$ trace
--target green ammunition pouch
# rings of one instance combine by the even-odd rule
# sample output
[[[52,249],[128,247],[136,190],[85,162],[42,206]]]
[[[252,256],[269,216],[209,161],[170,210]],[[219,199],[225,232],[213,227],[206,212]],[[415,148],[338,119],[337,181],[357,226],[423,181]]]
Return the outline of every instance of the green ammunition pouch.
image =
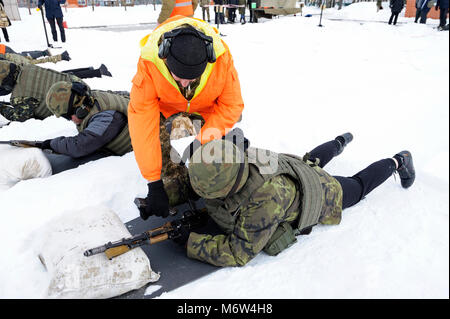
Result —
[[[276,256],[281,252],[289,247],[297,241],[296,236],[300,234],[298,229],[294,230],[288,222],[282,222],[278,227],[266,245],[263,250],[266,253],[271,256]]]

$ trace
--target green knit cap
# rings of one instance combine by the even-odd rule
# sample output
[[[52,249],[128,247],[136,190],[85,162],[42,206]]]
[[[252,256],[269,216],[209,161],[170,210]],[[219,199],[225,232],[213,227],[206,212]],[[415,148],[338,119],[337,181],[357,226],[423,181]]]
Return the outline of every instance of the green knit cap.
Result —
[[[247,158],[243,152],[235,145],[231,141],[222,140],[214,140],[205,144],[194,152],[188,166],[190,180],[192,187],[197,194],[205,199],[224,198],[229,194],[237,180],[241,162],[244,161],[244,171],[236,192],[244,185],[248,177],[248,163]]]

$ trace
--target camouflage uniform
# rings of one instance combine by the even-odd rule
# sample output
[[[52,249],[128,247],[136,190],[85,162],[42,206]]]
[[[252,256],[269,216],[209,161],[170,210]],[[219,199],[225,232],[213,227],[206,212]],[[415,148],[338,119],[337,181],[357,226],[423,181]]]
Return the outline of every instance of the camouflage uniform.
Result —
[[[0,104],[0,114],[10,121],[16,121],[23,122],[31,118],[33,118],[34,114],[34,109],[38,107],[40,103],[35,98],[29,97],[15,97],[10,99],[11,105],[5,104]]]
[[[263,250],[269,253],[268,246],[273,244],[280,234],[284,238],[286,234],[291,236],[291,241],[286,244],[284,248],[295,242],[295,235],[302,233],[308,233],[313,225],[318,223],[325,224],[339,224],[341,219],[342,203],[342,189],[338,181],[307,159],[303,160],[295,156],[284,154],[279,154],[277,171],[266,174],[262,166],[258,162],[248,161],[248,177],[244,178],[245,184],[239,188],[235,194],[225,199],[220,199],[215,196],[204,201],[210,216],[227,234],[215,236],[191,233],[187,245],[187,254],[190,258],[194,258],[218,266],[243,266]],[[192,187],[199,195],[203,195],[199,189],[205,189],[209,186],[213,189],[225,188],[228,192],[229,188],[222,181],[237,172],[223,172],[225,164],[221,165],[209,165],[208,169],[218,171],[211,174],[214,178],[203,178],[197,174],[199,168],[190,163],[189,169]],[[315,220],[310,218],[309,210],[319,212]],[[307,173],[299,177],[297,167],[303,169]],[[206,180],[211,185],[200,185]]]
[[[48,91],[53,84],[60,81],[77,82],[85,83],[81,79],[71,74],[62,73],[52,70],[39,67],[32,64],[17,65],[17,73],[14,87],[12,90],[10,100],[10,106],[5,106],[0,107],[1,114],[10,121],[18,121],[22,122],[32,118],[43,119],[52,115],[50,111],[47,107],[45,99]]]
[[[164,187],[169,199],[169,206],[174,207],[186,202],[191,195],[190,190],[188,172],[186,166],[179,164],[181,159],[176,151],[171,146],[170,141],[189,136],[193,136],[197,135],[205,121],[200,115],[187,113],[177,113],[166,120],[164,116],[160,113],[160,138],[162,154],[162,179]],[[171,126],[169,134],[168,128],[169,124]]]

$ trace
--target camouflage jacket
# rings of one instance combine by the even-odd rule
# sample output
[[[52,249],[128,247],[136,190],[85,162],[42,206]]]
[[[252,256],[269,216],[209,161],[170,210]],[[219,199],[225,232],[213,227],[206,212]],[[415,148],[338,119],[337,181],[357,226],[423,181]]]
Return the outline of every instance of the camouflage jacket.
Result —
[[[263,177],[260,168],[253,164],[249,164],[249,176],[247,182],[239,192],[225,201],[217,200],[204,200],[210,215],[223,230],[226,234],[213,236],[191,233],[187,245],[187,256],[218,266],[243,266],[263,250],[281,223],[286,222],[290,223],[294,228],[299,227],[301,218],[309,216],[301,211],[315,208],[305,201],[305,189],[306,181],[297,179],[291,174],[272,174],[273,178]],[[310,221],[311,226],[316,223],[327,224],[339,224],[341,219],[342,203],[342,189],[338,181],[308,160],[308,166],[313,175],[301,178],[317,179],[321,188],[319,213],[318,220]],[[288,160],[295,166],[299,163],[299,159],[291,156],[287,156]]]

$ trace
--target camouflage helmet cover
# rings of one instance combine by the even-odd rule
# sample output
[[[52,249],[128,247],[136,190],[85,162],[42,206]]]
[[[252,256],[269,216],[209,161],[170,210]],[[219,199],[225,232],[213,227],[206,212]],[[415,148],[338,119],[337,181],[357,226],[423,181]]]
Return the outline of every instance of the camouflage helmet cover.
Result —
[[[0,60],[0,85],[6,77],[10,74],[11,70],[11,65],[14,64],[5,60]]]
[[[59,81],[52,85],[49,90],[46,97],[46,102],[47,106],[52,113],[58,117],[67,114],[69,107],[69,103],[70,97],[72,93],[72,83],[64,81]]]
[[[227,196],[237,181],[240,165],[244,160],[244,171],[237,190],[241,189],[247,180],[248,176],[248,163],[247,156],[235,145],[230,140],[220,140],[214,140],[205,144],[194,152],[188,166],[190,180],[192,187],[197,194],[206,199],[223,198]]]

